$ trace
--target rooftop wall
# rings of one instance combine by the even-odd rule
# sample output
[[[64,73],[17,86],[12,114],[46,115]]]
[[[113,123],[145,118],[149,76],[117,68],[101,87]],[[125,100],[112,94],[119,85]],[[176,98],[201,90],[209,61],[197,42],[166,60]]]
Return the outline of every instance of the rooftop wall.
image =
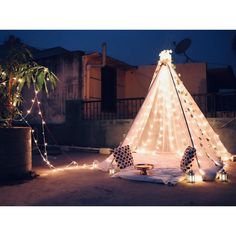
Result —
[[[156,67],[156,65],[143,65],[135,69],[127,71],[125,77],[125,98],[136,97],[145,97],[146,95]],[[202,63],[189,63],[185,64],[176,64],[176,71],[182,75],[180,77],[188,91],[192,94],[207,93],[206,70],[206,64]]]
[[[60,145],[68,145],[85,147],[106,148],[113,148],[119,146],[122,141],[132,125],[133,119],[123,119],[121,120],[108,120],[86,121],[78,120],[73,123],[71,122],[67,124],[61,125],[49,125],[49,128],[54,135],[55,138]],[[236,134],[236,120],[231,118],[206,118],[212,127],[218,135],[228,151],[233,154],[236,154],[235,138]]]

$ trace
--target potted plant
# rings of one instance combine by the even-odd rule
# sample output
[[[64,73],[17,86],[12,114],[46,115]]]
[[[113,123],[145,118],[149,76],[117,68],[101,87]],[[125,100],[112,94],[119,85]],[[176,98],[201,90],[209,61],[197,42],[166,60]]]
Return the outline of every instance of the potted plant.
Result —
[[[0,180],[3,179],[17,178],[26,174],[31,171],[32,167],[31,127],[18,127],[14,126],[14,120],[21,115],[23,111],[20,109],[23,101],[22,93],[25,87],[31,88],[32,86],[35,91],[43,90],[47,95],[49,90],[48,85],[53,89],[56,87],[57,77],[45,67],[40,65],[33,60],[33,57],[28,47],[17,38],[11,35],[4,43],[2,49],[3,47],[2,55],[0,59]]]

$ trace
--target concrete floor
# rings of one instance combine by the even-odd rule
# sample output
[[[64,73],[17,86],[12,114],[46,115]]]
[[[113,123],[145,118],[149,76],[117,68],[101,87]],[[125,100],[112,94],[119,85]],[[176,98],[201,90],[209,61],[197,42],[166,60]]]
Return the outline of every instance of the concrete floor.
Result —
[[[56,171],[51,170],[43,164],[39,156],[33,156],[33,168],[40,176],[34,179],[26,181],[1,184],[0,189],[0,205],[3,206],[236,206],[236,162],[229,162],[228,172],[230,181],[226,183],[218,182],[205,182],[190,184],[183,182],[179,183],[175,186],[168,186],[160,184],[133,181],[109,177],[108,173],[105,173],[98,170],[84,169],[79,168]],[[73,161],[77,161],[80,165],[87,164],[91,164],[95,159],[100,161],[106,158],[106,155],[102,155],[91,153],[78,153],[66,153],[56,156],[51,156],[50,159],[56,167],[64,167]]]

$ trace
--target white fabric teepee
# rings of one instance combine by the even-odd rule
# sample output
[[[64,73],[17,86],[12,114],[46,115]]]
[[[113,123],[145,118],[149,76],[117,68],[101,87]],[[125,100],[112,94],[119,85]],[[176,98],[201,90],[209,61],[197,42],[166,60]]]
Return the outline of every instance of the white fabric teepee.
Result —
[[[197,151],[197,156],[193,164],[193,170],[201,175],[208,171],[217,172],[223,165],[222,161],[229,159],[231,155],[229,154],[217,135],[213,130],[197,105],[183,84],[176,72],[172,63],[171,54],[171,50],[165,50],[160,53],[160,59],[156,68],[147,96],[130,129],[121,146],[130,145],[134,159],[134,164],[141,163],[152,163],[158,168],[179,168],[181,160],[185,150],[188,146],[195,147]],[[113,154],[100,165],[102,170],[108,169],[113,159]]]

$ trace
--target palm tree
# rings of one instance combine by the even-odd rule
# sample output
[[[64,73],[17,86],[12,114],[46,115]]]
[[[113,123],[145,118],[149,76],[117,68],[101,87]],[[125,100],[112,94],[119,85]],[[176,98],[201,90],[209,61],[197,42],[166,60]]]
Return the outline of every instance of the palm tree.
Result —
[[[9,127],[12,126],[12,119],[19,114],[19,107],[22,102],[22,91],[26,84],[29,89],[33,85],[34,89],[38,91],[43,90],[48,94],[49,89],[47,84],[50,84],[52,89],[54,89],[56,85],[57,79],[56,75],[54,74],[45,67],[40,65],[33,60],[32,54],[27,46],[18,38],[14,36],[10,36],[4,43],[2,47],[2,57],[0,60],[0,125]]]

